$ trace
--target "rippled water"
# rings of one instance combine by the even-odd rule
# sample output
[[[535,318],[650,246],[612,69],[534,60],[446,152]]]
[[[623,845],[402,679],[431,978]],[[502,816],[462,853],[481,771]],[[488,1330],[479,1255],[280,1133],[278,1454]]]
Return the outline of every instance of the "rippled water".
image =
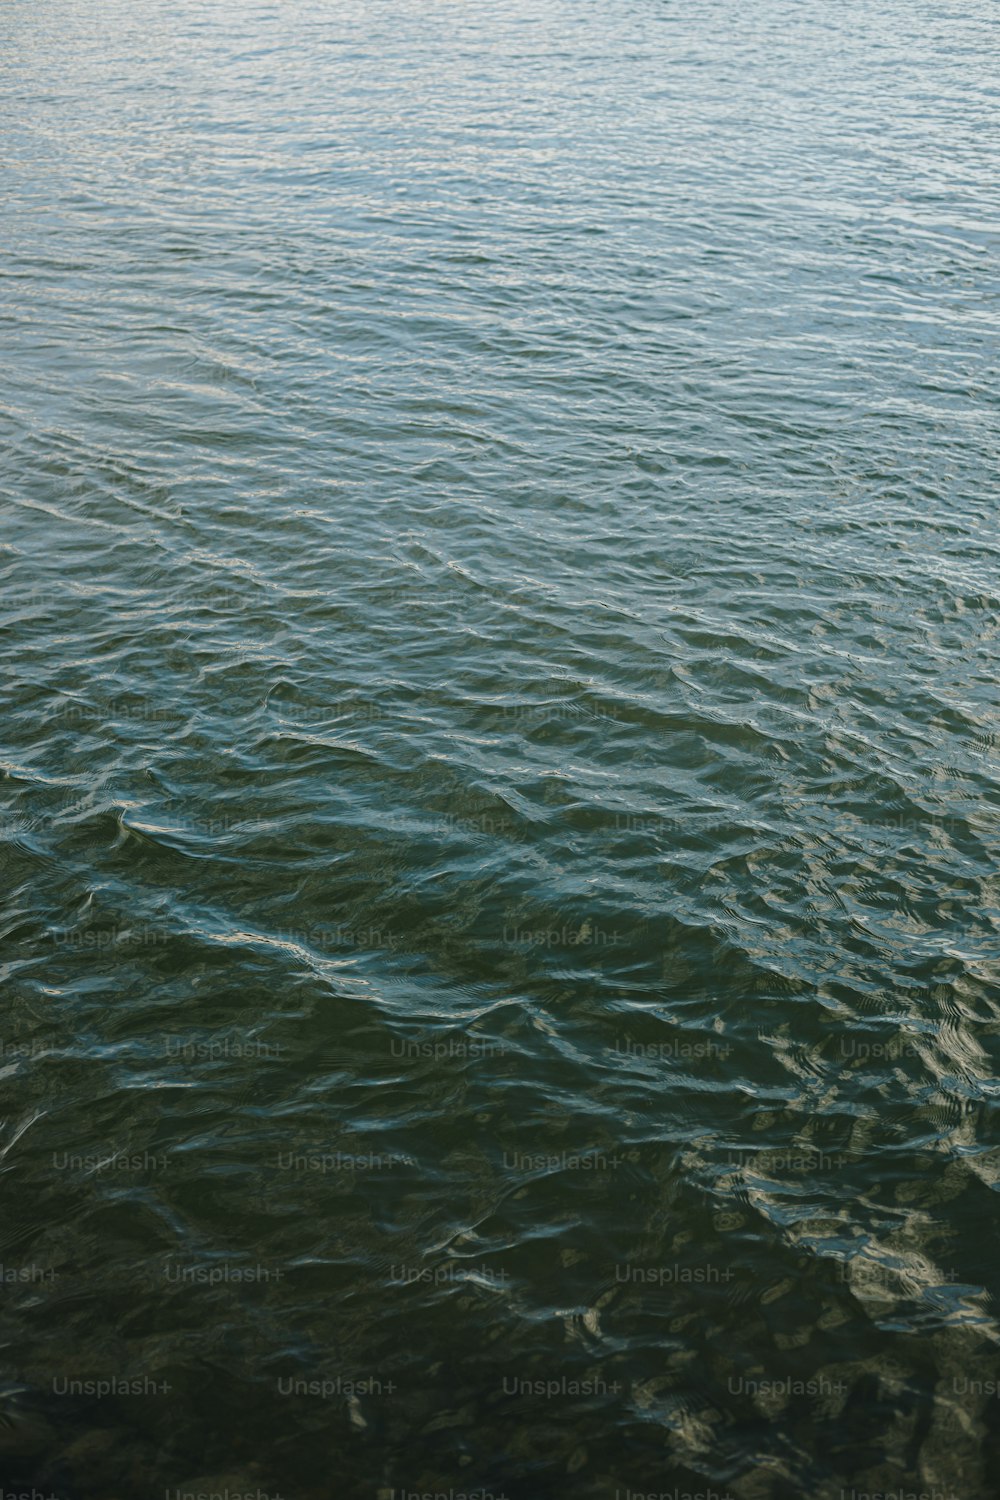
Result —
[[[66,1500],[147,1500],[187,1488],[310,1500],[481,1489],[516,1500],[623,1500],[638,1492],[822,1500],[887,1489],[986,1500],[1000,1489],[998,1193],[997,346],[997,11],[984,0],[450,3],[11,0],[1,14],[5,135],[2,612],[7,690],[2,725],[3,964],[0,1477]]]

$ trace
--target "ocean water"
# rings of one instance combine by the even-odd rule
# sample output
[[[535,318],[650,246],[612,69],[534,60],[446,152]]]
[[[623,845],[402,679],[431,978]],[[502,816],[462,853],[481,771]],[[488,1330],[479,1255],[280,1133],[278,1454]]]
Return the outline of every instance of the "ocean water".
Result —
[[[62,1500],[172,1500],[189,1492],[326,1500],[482,1493],[511,1500],[848,1499],[875,1492],[986,1500],[1000,1492],[998,820],[998,262],[1000,127],[997,12],[986,0],[572,0],[285,0],[8,0],[1,13],[2,177],[0,872],[4,888],[0,1064],[0,1481]]]

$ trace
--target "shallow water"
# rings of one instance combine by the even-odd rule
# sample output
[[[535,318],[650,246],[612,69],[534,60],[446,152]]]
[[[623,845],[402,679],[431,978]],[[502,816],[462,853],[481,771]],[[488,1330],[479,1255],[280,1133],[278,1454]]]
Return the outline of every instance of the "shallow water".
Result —
[[[7,692],[0,739],[4,914],[0,1253],[4,1281],[0,1477],[69,1500],[137,1500],[191,1488],[308,1500],[481,1489],[516,1500],[624,1500],[635,1492],[826,1500],[891,1489],[982,1500],[998,1491],[998,973],[997,90],[995,9],[987,4],[660,0],[235,4],[220,0],[12,0],[0,14],[5,130],[2,615]]]

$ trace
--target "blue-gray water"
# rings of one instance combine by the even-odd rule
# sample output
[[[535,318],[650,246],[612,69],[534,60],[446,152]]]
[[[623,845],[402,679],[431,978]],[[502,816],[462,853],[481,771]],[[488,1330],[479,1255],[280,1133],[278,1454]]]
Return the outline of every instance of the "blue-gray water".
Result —
[[[0,1479],[67,1500],[160,1500],[185,1489],[315,1500],[483,1490],[515,1500],[621,1500],[639,1493],[828,1500],[881,1491],[988,1500],[1000,1489],[998,824],[997,230],[1000,225],[997,11],[987,0],[531,0],[304,0],[240,6],[229,0],[8,0],[0,19],[3,74],[2,721],[3,1014],[0,1065]]]

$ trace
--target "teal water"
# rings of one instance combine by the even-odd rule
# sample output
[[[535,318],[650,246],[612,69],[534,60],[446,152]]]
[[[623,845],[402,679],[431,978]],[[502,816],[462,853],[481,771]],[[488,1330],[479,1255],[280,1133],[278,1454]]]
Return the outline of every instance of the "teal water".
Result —
[[[238,6],[226,0],[10,0],[0,16],[3,122],[0,603],[6,688],[0,732],[3,929],[0,1079],[0,1480],[64,1500],[172,1500],[190,1490],[314,1500],[480,1492],[516,1500],[625,1500],[640,1495],[835,1500],[882,1492],[986,1500],[1000,1492],[998,822],[998,90],[996,9],[982,0],[535,1],[305,0]]]

